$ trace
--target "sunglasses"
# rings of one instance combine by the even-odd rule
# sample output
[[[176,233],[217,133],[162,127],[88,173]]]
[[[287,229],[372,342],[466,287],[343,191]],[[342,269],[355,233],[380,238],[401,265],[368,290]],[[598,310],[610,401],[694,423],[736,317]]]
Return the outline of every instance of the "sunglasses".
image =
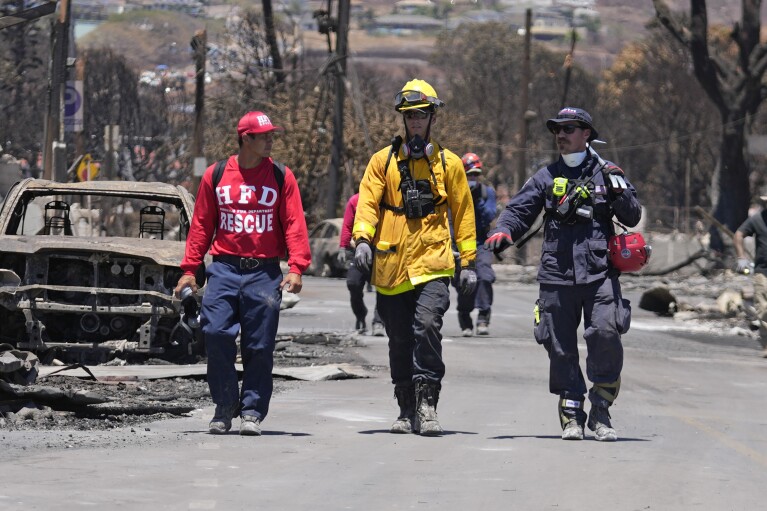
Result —
[[[418,120],[423,120],[427,119],[430,114],[426,112],[416,111],[407,111],[403,113],[404,117],[409,120],[413,119]]]
[[[551,132],[556,135],[561,131],[568,135],[574,133],[576,129],[584,129],[580,126],[574,125],[565,125],[563,126],[559,125],[555,125],[551,128]]]

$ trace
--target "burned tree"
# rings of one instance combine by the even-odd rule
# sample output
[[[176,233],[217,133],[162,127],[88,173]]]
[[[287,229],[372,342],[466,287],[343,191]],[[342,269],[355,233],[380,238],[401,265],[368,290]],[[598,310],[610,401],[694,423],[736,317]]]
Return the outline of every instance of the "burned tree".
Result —
[[[748,163],[744,154],[744,143],[749,121],[757,112],[761,104],[767,96],[767,86],[762,82],[767,68],[767,44],[760,43],[760,20],[761,0],[742,0],[742,14],[740,22],[736,22],[729,34],[731,46],[715,45],[710,37],[706,4],[705,0],[690,0],[690,19],[671,12],[665,0],[653,0],[658,20],[668,29],[673,36],[688,48],[692,56],[696,78],[718,111],[722,122],[719,161],[713,177],[712,200],[714,216],[730,229],[734,231],[747,216],[750,200]],[[722,250],[724,245],[721,234],[712,227],[712,249]]]

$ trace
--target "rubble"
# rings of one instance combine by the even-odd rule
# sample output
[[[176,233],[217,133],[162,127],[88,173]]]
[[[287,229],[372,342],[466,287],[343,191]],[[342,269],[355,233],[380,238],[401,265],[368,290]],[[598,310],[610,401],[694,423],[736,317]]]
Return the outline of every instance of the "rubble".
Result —
[[[118,427],[135,426],[158,420],[188,415],[198,409],[212,405],[207,384],[205,363],[178,365],[151,359],[142,365],[131,365],[117,357],[107,364],[91,366],[76,364],[68,366],[39,366],[39,377],[25,384],[0,380],[0,430],[110,430]],[[361,345],[359,335],[313,332],[278,336],[275,354],[275,393],[279,393],[303,381],[310,381],[369,377],[382,368],[362,364],[360,359],[344,348]]]

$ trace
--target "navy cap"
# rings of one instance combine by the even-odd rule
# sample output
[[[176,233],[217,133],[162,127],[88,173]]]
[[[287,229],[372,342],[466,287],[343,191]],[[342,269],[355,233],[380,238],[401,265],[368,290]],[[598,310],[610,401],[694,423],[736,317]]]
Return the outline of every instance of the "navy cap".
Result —
[[[545,126],[551,131],[554,125],[574,121],[578,122],[591,130],[589,141],[598,138],[598,132],[593,126],[591,116],[583,109],[571,107],[565,107],[558,112],[556,117],[552,119],[548,119]]]

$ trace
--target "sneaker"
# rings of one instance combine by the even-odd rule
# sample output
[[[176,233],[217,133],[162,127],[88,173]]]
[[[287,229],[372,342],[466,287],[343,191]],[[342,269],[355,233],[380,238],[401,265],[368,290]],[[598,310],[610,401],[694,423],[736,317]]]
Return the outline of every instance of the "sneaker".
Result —
[[[357,320],[355,326],[355,330],[360,334],[365,334],[367,330],[366,323],[364,320]]]
[[[245,436],[261,436],[261,431],[260,424],[261,422],[259,418],[253,415],[243,415],[241,418],[240,435]]]
[[[487,324],[478,324],[476,333],[478,334],[476,335],[489,335],[489,329]]]
[[[220,419],[214,419],[209,423],[209,434],[224,434],[228,432],[231,428],[231,420],[227,421]]]
[[[372,326],[372,335],[378,337],[382,337],[385,335],[385,331],[384,327],[382,323],[373,323]]]
[[[609,412],[607,408],[598,406],[592,406],[588,419],[588,426],[590,430],[594,431],[596,440],[601,441],[612,442],[617,440],[617,435],[615,430],[611,425]]]
[[[465,337],[472,337],[473,335],[473,331],[471,328],[467,328],[462,330],[462,336]]]
[[[562,437],[563,440],[583,440],[584,436],[584,429],[583,425],[578,423],[577,420],[573,419],[567,423],[563,430]]]
[[[209,425],[209,433],[214,434],[225,434],[231,429],[233,412],[231,408],[219,405],[216,405],[214,416]]]

